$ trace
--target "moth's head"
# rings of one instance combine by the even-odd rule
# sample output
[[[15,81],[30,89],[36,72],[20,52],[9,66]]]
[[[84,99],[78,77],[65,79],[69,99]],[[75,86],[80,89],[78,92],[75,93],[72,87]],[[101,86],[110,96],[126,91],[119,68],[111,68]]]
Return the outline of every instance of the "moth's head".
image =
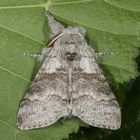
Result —
[[[60,38],[57,41],[57,46],[58,44],[60,46],[60,50],[62,51],[60,51],[65,58],[66,59],[69,61],[72,61],[80,57],[79,54],[80,56],[79,50],[80,52],[81,47],[83,47],[85,42],[86,42],[84,38],[85,31],[83,30],[85,29],[73,27],[67,27],[69,28],[65,28],[62,33]]]
[[[64,28],[63,33],[68,34],[82,34],[80,35],[85,36],[86,30],[82,27],[79,26],[75,27],[69,26],[66,28]]]

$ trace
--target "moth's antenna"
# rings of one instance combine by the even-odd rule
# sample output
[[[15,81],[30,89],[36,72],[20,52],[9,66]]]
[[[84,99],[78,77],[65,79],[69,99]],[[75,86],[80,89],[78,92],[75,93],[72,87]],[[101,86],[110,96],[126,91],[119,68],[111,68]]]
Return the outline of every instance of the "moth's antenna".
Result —
[[[60,34],[53,39],[47,46],[48,47],[52,45],[56,40],[65,34],[66,33],[62,33]],[[77,34],[82,37],[83,38],[84,38],[82,34],[80,33]]]
[[[47,46],[48,47],[52,45],[57,39],[61,37],[64,33],[62,33],[60,34],[53,39]]]

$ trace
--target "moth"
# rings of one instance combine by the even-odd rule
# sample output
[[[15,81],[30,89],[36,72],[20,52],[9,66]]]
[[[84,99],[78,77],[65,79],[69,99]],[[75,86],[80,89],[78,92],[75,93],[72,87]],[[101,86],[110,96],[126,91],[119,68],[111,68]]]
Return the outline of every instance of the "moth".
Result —
[[[111,130],[119,129],[121,124],[121,113],[119,105],[108,83],[96,61],[101,53],[96,53],[96,51],[88,45],[86,39],[84,38],[85,34],[85,29],[82,27],[76,27],[71,26],[65,27],[60,23],[55,20],[54,17],[47,13],[48,18],[48,22],[52,31],[52,41],[48,45],[49,47],[44,48],[39,58],[39,59],[43,60],[42,66],[40,68],[23,100],[21,102],[17,115],[17,125],[19,129],[25,130],[50,126],[61,118],[68,116],[73,116],[77,117],[86,123],[92,126],[102,128],[113,129]]]

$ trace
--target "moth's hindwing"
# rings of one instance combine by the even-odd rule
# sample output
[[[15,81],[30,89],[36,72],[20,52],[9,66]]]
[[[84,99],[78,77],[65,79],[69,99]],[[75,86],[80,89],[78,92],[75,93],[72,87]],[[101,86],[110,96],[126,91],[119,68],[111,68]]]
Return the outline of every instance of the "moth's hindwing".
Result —
[[[120,108],[117,102],[115,97],[112,92],[103,74],[93,58],[90,58],[86,57],[88,58],[83,58],[79,64],[79,67],[83,67],[78,71],[77,72],[73,71],[73,88],[74,92],[71,97],[73,101],[73,115],[77,116],[78,117],[86,123],[96,127],[112,129],[116,129],[120,128],[121,122],[121,113]],[[83,65],[84,67],[81,66]]]
[[[66,94],[67,88],[67,76],[64,71],[63,73],[61,70],[57,71],[61,65],[59,65],[59,61],[56,57],[50,58],[48,56],[37,74],[35,79],[32,83],[30,87],[28,92],[21,103],[20,106],[17,116],[17,124],[20,129],[30,129],[43,127],[48,126],[52,124],[57,121],[57,120],[63,116],[67,116],[68,115],[67,110],[67,104],[66,106],[67,98]],[[54,62],[58,64],[54,65]]]

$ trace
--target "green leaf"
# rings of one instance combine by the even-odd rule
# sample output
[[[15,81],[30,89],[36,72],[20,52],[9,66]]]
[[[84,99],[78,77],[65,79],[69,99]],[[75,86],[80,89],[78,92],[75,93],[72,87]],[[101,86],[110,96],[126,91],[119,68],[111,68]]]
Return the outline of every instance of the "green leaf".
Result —
[[[46,140],[60,140],[68,137],[70,133],[78,131],[80,123],[76,120],[65,121],[61,121],[49,127],[41,129],[26,131],[19,130],[16,126],[16,115],[20,101],[27,90],[36,73],[39,68],[39,63],[32,59],[23,55],[25,53],[36,53],[40,52],[42,48],[49,38],[50,31],[47,23],[47,19],[44,13],[45,7],[58,19],[66,24],[73,25],[80,25],[85,27],[87,31],[87,39],[89,40],[89,44],[99,52],[113,52],[113,56],[105,56],[100,62],[102,65],[106,75],[109,79],[113,79],[114,83],[121,83],[135,77],[137,74],[137,67],[134,58],[138,55],[139,39],[140,41],[139,7],[137,6],[138,0],[125,2],[126,0],[60,0],[54,0],[50,1],[42,0],[21,0],[23,1],[15,0],[1,0],[0,3],[0,139],[17,140],[39,140],[37,139]]]

